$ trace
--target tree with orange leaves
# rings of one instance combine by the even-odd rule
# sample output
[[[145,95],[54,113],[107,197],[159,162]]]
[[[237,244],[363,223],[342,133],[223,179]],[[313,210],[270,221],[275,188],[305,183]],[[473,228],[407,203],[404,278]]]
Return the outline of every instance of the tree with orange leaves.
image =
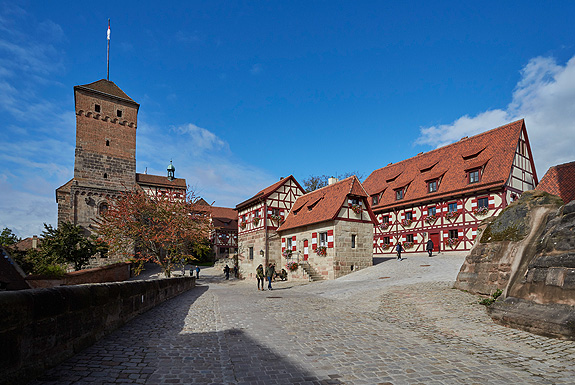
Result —
[[[203,241],[208,238],[211,224],[208,212],[205,205],[196,204],[198,200],[190,189],[184,199],[178,199],[150,196],[138,187],[124,193],[120,198],[113,202],[103,215],[97,226],[97,232],[109,245],[111,254],[121,255],[138,263],[139,270],[145,261],[151,261],[160,265],[165,275],[169,278],[174,267],[181,264],[186,260],[195,259],[190,253],[191,247],[195,244]]]

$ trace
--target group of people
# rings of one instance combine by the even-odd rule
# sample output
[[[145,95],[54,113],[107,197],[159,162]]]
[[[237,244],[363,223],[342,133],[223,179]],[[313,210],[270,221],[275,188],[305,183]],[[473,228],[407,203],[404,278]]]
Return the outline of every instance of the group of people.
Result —
[[[230,272],[231,271],[230,267],[226,264],[223,270],[225,277],[226,280],[229,280]],[[236,265],[235,264],[233,269],[234,273],[234,275],[237,279],[238,277],[238,266]]]
[[[258,290],[264,290],[264,277],[268,282],[268,290],[272,290],[272,281],[275,274],[275,264],[269,263],[264,272],[263,264],[260,264],[256,269],[256,275],[258,287]]]
[[[401,242],[398,242],[396,246],[397,258],[398,262],[399,261],[405,259],[401,257],[401,252],[406,250],[403,247]],[[426,247],[426,251],[428,252],[428,256],[431,257],[433,252],[434,246],[433,242],[430,238],[427,242]]]

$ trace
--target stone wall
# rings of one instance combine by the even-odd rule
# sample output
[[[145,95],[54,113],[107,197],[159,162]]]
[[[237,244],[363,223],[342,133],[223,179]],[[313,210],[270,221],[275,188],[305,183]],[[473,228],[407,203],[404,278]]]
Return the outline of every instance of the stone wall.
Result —
[[[194,287],[195,279],[191,277],[182,277],[157,280],[71,286],[9,292],[0,292],[0,369],[0,384],[23,383],[77,353],[145,311]]]
[[[61,279],[46,279],[41,276],[27,276],[26,280],[32,288],[48,288],[58,286],[74,285],[92,283],[119,282],[128,280],[131,276],[131,262],[122,262],[120,263],[113,264],[106,266],[72,272],[65,274]]]

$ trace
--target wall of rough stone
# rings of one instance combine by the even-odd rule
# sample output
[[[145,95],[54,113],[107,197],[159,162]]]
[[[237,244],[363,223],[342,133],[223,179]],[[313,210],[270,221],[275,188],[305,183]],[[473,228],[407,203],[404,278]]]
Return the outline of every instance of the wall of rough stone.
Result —
[[[0,292],[0,372],[0,384],[23,383],[77,353],[145,311],[194,287],[195,279],[191,277],[181,277],[156,280],[70,286],[64,286],[47,289],[26,290],[11,292]]]
[[[119,282],[128,280],[131,276],[131,262],[122,262],[120,263],[111,264],[111,265],[71,272],[66,274],[61,279],[46,279],[41,276],[27,276],[26,280],[32,288],[48,288],[58,286],[74,285],[92,283]]]

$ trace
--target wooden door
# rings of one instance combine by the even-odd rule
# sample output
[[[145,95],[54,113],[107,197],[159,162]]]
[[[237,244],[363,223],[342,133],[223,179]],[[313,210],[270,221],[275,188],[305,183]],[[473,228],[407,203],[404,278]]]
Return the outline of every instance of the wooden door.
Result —
[[[434,252],[439,252],[440,250],[440,234],[438,233],[432,233],[430,234],[430,238],[432,241],[434,246],[433,249]]]

